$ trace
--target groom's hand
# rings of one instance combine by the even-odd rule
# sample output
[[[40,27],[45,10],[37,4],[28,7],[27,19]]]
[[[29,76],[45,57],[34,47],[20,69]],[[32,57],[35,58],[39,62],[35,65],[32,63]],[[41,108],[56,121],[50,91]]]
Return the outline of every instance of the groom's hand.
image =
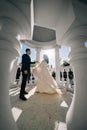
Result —
[[[28,74],[28,71],[26,70],[25,69],[24,74]]]

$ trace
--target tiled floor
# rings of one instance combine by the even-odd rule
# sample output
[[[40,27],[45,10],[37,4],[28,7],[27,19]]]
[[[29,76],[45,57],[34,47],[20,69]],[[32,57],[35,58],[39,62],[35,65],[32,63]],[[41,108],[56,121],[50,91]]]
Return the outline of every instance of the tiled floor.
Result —
[[[67,130],[66,127],[65,119],[67,111],[70,105],[72,98],[73,95],[71,93],[67,92],[62,95],[55,94],[51,95],[45,94],[35,93],[35,86],[29,86],[28,85],[27,90],[29,93],[26,97],[29,99],[26,101],[22,101],[19,99],[19,95],[20,87],[14,87],[9,90],[9,93],[11,101],[12,111],[15,121],[17,124],[19,130]]]

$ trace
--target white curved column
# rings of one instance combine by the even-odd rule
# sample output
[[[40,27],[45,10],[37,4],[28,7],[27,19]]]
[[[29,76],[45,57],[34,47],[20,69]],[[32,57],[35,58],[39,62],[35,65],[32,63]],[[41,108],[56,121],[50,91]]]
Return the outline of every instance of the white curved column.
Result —
[[[17,128],[16,123],[15,123],[12,115],[10,102],[9,95],[9,85],[10,77],[11,67],[12,67],[11,65],[12,61],[17,57],[15,56],[19,56],[19,51],[17,50],[20,50],[20,45],[18,41],[13,37],[10,37],[12,36],[4,33],[1,33],[0,31],[0,130],[17,130]]]
[[[15,80],[16,80],[16,76],[17,68],[18,58],[16,58],[11,62],[11,66],[10,79],[10,83],[13,84],[14,84]]]
[[[41,48],[37,47],[36,50],[36,61],[40,61],[40,54]]]
[[[59,72],[60,63],[59,56],[59,50],[60,46],[58,45],[56,45],[55,50],[55,60],[56,72],[56,82],[59,83],[60,76],[59,78],[60,75]]]
[[[87,128],[87,100],[86,102],[87,96],[87,49],[84,45],[84,43],[87,39],[83,37],[79,37],[78,39],[74,40],[73,41],[71,44],[71,53],[70,55],[71,59],[71,63],[74,68],[75,74],[75,82],[74,95],[71,105],[69,109],[66,117],[67,129],[70,130],[86,130]]]

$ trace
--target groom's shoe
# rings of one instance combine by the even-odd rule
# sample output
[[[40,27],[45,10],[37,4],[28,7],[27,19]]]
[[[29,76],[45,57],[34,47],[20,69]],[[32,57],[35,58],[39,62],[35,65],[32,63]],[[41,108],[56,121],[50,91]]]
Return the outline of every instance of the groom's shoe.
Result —
[[[28,94],[28,92],[24,91],[24,94]]]
[[[26,101],[27,100],[24,95],[20,95],[19,98],[24,101]]]

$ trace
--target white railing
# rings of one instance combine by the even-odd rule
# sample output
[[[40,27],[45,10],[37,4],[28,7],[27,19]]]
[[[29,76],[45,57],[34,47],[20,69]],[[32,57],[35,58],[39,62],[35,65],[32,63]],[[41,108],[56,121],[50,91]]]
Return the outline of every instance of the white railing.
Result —
[[[73,73],[74,76],[74,71],[72,66],[64,66],[66,67],[62,66],[59,68],[59,74],[61,70],[62,74],[62,80],[60,76],[59,81],[60,87],[61,89],[61,86],[66,88],[66,90],[73,92],[74,92],[74,87],[75,75],[74,77],[71,82],[68,76],[69,69],[71,69]],[[63,75],[64,69],[66,71],[67,75],[66,82],[64,79]]]

